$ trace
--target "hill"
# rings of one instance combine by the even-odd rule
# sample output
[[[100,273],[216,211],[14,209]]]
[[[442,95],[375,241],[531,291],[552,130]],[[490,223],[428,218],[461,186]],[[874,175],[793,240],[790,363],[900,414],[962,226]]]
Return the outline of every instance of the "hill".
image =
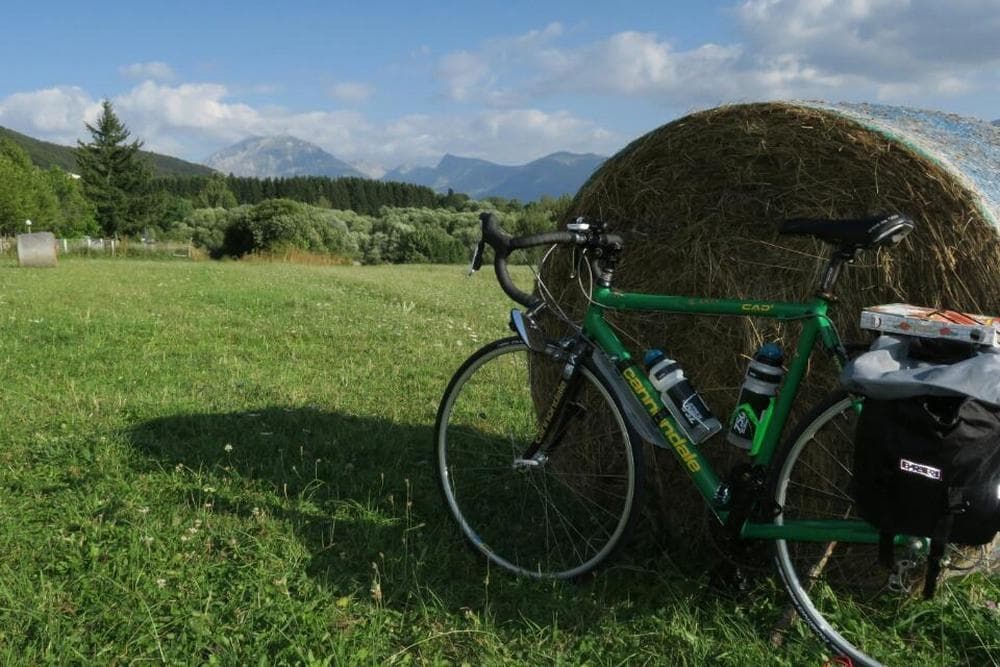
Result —
[[[23,149],[35,165],[44,170],[55,165],[69,172],[76,172],[75,148],[36,139],[0,126],[0,139],[8,139]],[[215,171],[206,166],[185,161],[178,158],[147,151],[140,152],[150,163],[154,176],[209,176]]]

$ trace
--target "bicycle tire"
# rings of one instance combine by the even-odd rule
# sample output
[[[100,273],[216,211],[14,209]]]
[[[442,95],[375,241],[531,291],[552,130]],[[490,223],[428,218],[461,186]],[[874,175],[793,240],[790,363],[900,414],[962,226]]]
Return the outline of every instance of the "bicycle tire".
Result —
[[[897,569],[898,583],[890,586],[890,571],[879,565],[877,544],[775,540],[775,562],[782,581],[800,617],[835,653],[850,657],[855,665],[918,664],[927,658],[941,665],[944,656],[968,655],[991,651],[987,645],[942,645],[943,617],[968,612],[968,588],[963,589],[959,581],[941,583],[934,601],[924,601],[921,597],[926,561],[917,549],[897,546],[896,563],[910,563],[907,569]],[[849,487],[852,475],[853,436],[861,398],[840,392],[831,395],[802,420],[775,459],[772,495],[780,512],[775,521],[779,523],[785,519],[857,518]]]
[[[586,360],[579,368],[584,378],[573,404],[580,409],[565,427],[560,444],[547,454],[548,458],[542,465],[514,465],[537,433],[540,413],[549,406],[537,380],[544,372],[556,379],[566,363],[549,353],[532,352],[516,336],[492,342],[471,355],[452,377],[439,406],[435,428],[435,461],[442,492],[447,506],[469,544],[494,563],[516,574],[539,578],[572,579],[586,574],[607,560],[628,534],[637,513],[644,468],[641,446],[613,393],[602,384]]]

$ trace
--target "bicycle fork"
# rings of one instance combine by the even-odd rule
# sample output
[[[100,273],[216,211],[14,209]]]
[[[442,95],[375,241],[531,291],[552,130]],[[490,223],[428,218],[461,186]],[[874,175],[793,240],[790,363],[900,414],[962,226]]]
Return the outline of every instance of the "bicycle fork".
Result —
[[[579,392],[583,378],[578,366],[581,361],[583,346],[578,343],[575,349],[569,355],[550,403],[541,420],[535,438],[521,457],[515,459],[513,463],[514,470],[527,470],[543,465],[548,460],[550,453],[556,450],[561,443],[567,427],[576,418],[585,411],[585,407],[575,400]]]

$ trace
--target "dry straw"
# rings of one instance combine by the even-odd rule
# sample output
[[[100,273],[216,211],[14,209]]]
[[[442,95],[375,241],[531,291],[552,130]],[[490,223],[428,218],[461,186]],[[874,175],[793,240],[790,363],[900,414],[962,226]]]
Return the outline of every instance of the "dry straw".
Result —
[[[767,103],[724,107],[696,113],[660,127],[633,142],[603,165],[576,195],[569,215],[602,218],[625,237],[627,248],[615,282],[620,289],[697,296],[803,301],[814,293],[827,249],[809,238],[779,236],[778,222],[795,217],[853,218],[897,210],[914,218],[918,229],[899,247],[865,255],[841,277],[832,316],[846,341],[868,340],[856,325],[862,306],[898,301],[1000,314],[1000,240],[996,226],[1000,167],[1000,128],[940,114],[882,107],[834,107],[818,104]],[[765,340],[781,340],[790,351],[799,326],[768,320],[634,314],[609,316],[633,351],[659,346],[679,361],[717,415],[725,422],[733,408],[749,355]],[[647,490],[659,525],[680,545],[704,546],[708,533],[702,503],[669,452],[658,451],[649,464]],[[545,281],[562,300],[578,309],[584,304],[565,253],[546,268]],[[799,403],[807,407],[835,385],[834,367],[817,350]],[[724,471],[744,456],[718,435],[702,448],[711,461]]]

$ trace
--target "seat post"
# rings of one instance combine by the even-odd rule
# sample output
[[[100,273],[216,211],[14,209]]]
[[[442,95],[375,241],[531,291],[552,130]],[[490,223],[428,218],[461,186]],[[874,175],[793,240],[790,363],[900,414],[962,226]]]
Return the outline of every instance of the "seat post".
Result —
[[[836,302],[837,298],[833,293],[833,288],[840,275],[843,266],[854,261],[859,251],[857,247],[843,246],[834,251],[826,267],[822,276],[820,286],[817,292],[818,296],[830,302]]]

